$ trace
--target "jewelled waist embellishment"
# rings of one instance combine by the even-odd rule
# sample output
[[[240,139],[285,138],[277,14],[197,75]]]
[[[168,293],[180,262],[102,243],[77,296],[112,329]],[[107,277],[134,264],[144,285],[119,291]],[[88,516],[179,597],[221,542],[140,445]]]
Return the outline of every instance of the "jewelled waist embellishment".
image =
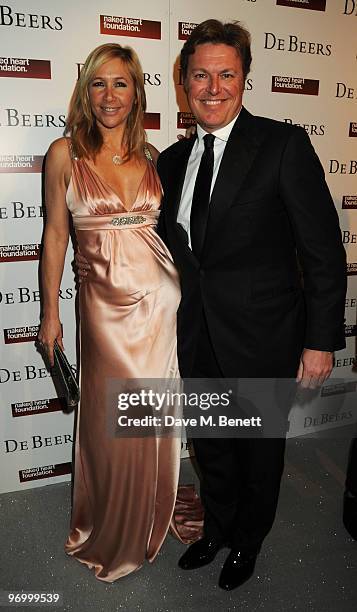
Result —
[[[143,223],[147,220],[145,216],[139,215],[130,215],[132,216],[113,217],[111,221],[111,224],[115,226],[124,225],[138,224]]]
[[[149,210],[144,212],[146,214],[130,213],[117,213],[105,215],[95,215],[73,216],[73,222],[76,230],[102,230],[111,230],[115,229],[118,230],[133,229],[156,225],[160,214],[160,210]]]

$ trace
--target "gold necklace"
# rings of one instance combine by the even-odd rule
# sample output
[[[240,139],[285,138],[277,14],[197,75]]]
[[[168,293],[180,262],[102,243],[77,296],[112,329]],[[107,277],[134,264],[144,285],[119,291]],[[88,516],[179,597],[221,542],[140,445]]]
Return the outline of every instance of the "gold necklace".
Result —
[[[105,143],[104,144],[104,145],[109,151],[112,155],[112,161],[114,165],[120,165],[123,163],[123,159],[119,154],[115,152]]]

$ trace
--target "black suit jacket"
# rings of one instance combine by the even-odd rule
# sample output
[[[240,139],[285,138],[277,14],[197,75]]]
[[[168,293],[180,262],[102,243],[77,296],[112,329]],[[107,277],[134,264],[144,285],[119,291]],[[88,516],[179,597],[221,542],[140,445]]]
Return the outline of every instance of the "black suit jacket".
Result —
[[[178,141],[159,156],[158,169],[164,191],[164,195],[158,230],[172,254],[181,278],[182,299],[178,314],[178,351],[181,374],[189,377],[193,365],[197,338],[204,311],[213,346],[222,371],[226,377],[247,376],[295,376],[301,352],[304,347],[329,351],[345,347],[344,328],[344,305],[346,286],[346,266],[337,213],[324,178],[324,172],[304,129],[253,115],[243,108],[233,128],[225,149],[212,195],[206,237],[200,263],[189,248],[187,234],[176,220],[186,168],[194,139]]]

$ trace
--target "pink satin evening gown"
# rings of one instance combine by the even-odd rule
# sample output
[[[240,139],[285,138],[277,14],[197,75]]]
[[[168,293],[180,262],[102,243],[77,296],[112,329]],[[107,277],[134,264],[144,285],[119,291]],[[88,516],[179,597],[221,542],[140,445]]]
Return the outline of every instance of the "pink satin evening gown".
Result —
[[[134,203],[126,203],[85,159],[73,158],[72,175],[67,193],[67,204],[72,216],[79,248],[92,267],[80,289],[81,395],[77,426],[72,518],[70,534],[65,548],[67,553],[94,570],[98,579],[111,582],[139,568],[146,559],[153,561],[163,543],[172,519],[176,496],[180,461],[180,439],[176,437],[157,437],[117,438],[108,433],[105,399],[107,379],[150,378],[179,378],[176,344],[176,314],[180,298],[179,279],[170,254],[155,230],[159,213],[161,185],[153,163],[149,158]],[[177,521],[171,523],[172,531],[183,541],[190,542],[197,538],[197,525],[203,525],[196,499],[192,500],[191,490],[182,489],[183,498],[178,505]],[[184,515],[191,503],[187,522],[184,526]]]

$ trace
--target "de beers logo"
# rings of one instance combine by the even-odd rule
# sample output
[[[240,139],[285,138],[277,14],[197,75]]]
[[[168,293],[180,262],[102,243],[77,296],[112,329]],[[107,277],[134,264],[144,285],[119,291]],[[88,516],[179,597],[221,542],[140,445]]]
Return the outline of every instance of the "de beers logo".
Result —
[[[10,203],[4,206],[0,206],[0,220],[10,219],[21,220],[43,218],[43,207],[40,205],[27,205],[20,201],[11,201]]]
[[[329,166],[329,174],[349,174],[353,175],[357,173],[357,160],[353,159],[346,162],[343,162],[339,160],[331,159]]]
[[[357,16],[357,0],[345,0],[344,3],[344,7],[343,14],[348,15],[348,16],[353,15]]]
[[[0,127],[40,128],[65,127],[65,115],[63,114],[58,115],[37,113],[24,113],[16,108],[9,108],[1,109],[0,107]]]
[[[9,291],[6,291],[1,288],[0,293],[0,304],[5,306],[9,305],[18,304],[32,303],[40,301],[40,292],[38,289],[34,289],[27,286],[23,287],[16,287]],[[59,299],[65,301],[73,299],[74,295],[74,287],[67,287],[59,289]]]
[[[286,118],[285,117],[284,122],[289,124],[298,126],[303,127],[310,136],[321,136],[325,135],[326,126],[323,124],[313,124],[305,122],[299,122],[292,121],[294,120],[290,118]]]
[[[42,30],[48,29],[50,30],[59,31],[63,29],[62,17],[58,16],[53,17],[53,16],[31,13],[31,14],[13,11],[15,10],[9,6],[0,4],[0,26],[9,26]]]
[[[355,88],[350,86],[345,83],[339,81],[336,85],[336,98],[340,98],[357,99],[357,95],[355,93]]]
[[[140,18],[135,18],[116,16],[100,15],[100,33],[102,34],[124,36],[144,38],[155,39],[161,39],[161,22],[157,21],[144,20]]]
[[[357,234],[352,232],[349,230],[346,230],[342,231],[342,238],[343,244],[357,244]]]
[[[332,45],[319,42],[301,40],[295,35],[290,34],[286,39],[278,36],[272,32],[265,32],[265,39],[264,48],[269,50],[284,51],[292,53],[300,53],[314,55],[331,56],[332,52]]]
[[[283,6],[288,7],[306,9],[320,11],[326,11],[326,0],[277,0],[276,4],[279,6]]]
[[[271,91],[279,93],[299,94],[308,95],[318,95],[319,91],[319,80],[307,79],[299,77],[283,76],[272,76],[272,87]]]

